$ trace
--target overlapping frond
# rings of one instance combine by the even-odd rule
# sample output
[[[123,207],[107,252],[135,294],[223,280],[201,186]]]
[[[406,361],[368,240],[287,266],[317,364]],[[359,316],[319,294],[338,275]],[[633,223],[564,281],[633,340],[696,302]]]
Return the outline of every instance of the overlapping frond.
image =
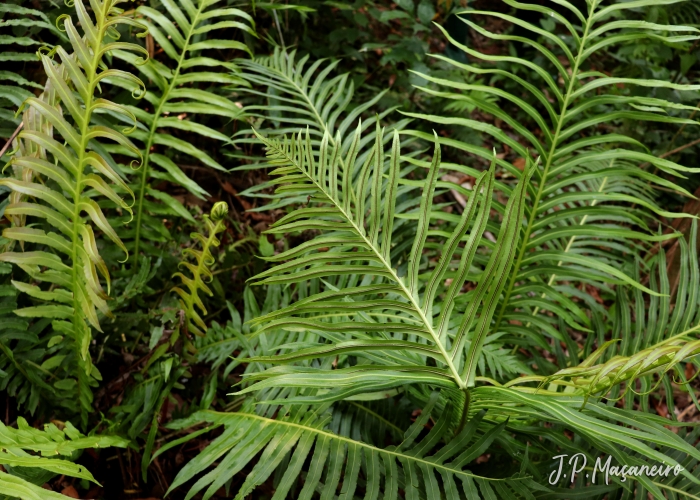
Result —
[[[437,124],[466,127],[481,132],[512,153],[509,159],[496,160],[507,175],[519,179],[524,175],[514,164],[516,159],[529,159],[532,154],[542,158],[527,192],[526,218],[513,265],[496,317],[494,332],[501,331],[544,345],[546,337],[557,339],[559,317],[579,330],[594,328],[574,302],[563,297],[576,296],[575,283],[588,283],[602,290],[618,284],[631,286],[650,294],[656,294],[633,278],[635,257],[641,256],[647,243],[677,237],[677,233],[658,235],[649,223],[650,216],[681,217],[687,214],[671,214],[655,202],[653,188],[659,187],[691,195],[674,181],[696,170],[651,155],[645,146],[632,137],[609,131],[609,125],[624,120],[696,125],[695,121],[676,115],[693,107],[624,91],[620,88],[653,87],[677,92],[699,90],[700,86],[662,81],[611,77],[589,69],[591,57],[608,47],[650,37],[669,43],[699,39],[696,27],[657,24],[639,21],[619,20],[618,13],[652,3],[636,2],[605,5],[599,0],[587,0],[585,13],[570,3],[558,3],[582,23],[578,26],[552,7],[505,0],[510,7],[538,12],[556,21],[559,32],[552,33],[513,15],[473,10],[460,13],[459,18],[478,34],[493,40],[516,41],[527,45],[542,58],[542,64],[511,55],[484,54],[454,39],[443,29],[449,41],[483,66],[463,64],[438,55],[434,57],[468,73],[507,80],[518,92],[484,84],[466,84],[421,74],[436,87],[421,89],[429,94],[458,102],[466,102],[503,123],[503,128],[459,116],[441,116],[405,113]],[[532,39],[491,32],[473,21],[473,15],[490,15],[531,32]],[[440,139],[443,145],[490,161],[490,150],[450,139]],[[500,99],[501,106],[467,91],[476,91]],[[474,176],[474,170],[453,164],[455,171]],[[516,108],[534,127],[527,126],[510,108]],[[427,133],[411,132],[428,140]],[[655,172],[648,171],[641,164],[651,165]]]
[[[686,440],[680,435],[665,427],[669,421],[656,415],[624,409],[596,402],[585,403],[585,397],[543,392],[535,393],[504,387],[480,386],[472,392],[470,411],[475,413],[486,410],[495,423],[508,419],[510,430],[533,441],[547,440],[534,447],[542,446],[543,458],[550,461],[553,448],[569,454],[584,453],[591,467],[601,455],[609,456],[619,464],[640,466],[651,462],[682,467],[678,480],[695,489],[700,485],[696,464],[700,457],[700,450],[692,440]],[[628,476],[626,483],[619,477],[609,476],[610,490],[631,487],[650,493],[657,500],[668,498],[661,492],[668,482],[648,475],[637,475],[632,483]],[[591,476],[585,478],[579,475],[576,485],[586,491],[592,491]],[[560,477],[559,484],[565,488],[572,483],[572,477]],[[578,439],[570,440],[562,435],[565,429],[574,432]],[[571,489],[560,489],[560,498],[570,498]],[[544,417],[552,427],[548,428],[533,424],[540,423]],[[605,476],[598,475],[597,484],[605,483]]]
[[[229,7],[220,0],[169,0],[161,2],[166,12],[142,4],[136,11],[141,21],[148,27],[148,31],[167,57],[162,61],[151,59],[145,64],[135,65],[141,74],[155,85],[144,94],[148,109],[128,107],[144,125],[133,133],[133,137],[140,143],[143,161],[138,177],[131,185],[136,195],[133,222],[123,236],[129,248],[137,254],[142,251],[154,252],[153,244],[169,241],[169,233],[162,221],[163,216],[184,218],[194,222],[191,216],[181,203],[167,193],[151,187],[152,180],[164,180],[183,187],[202,200],[208,193],[185,174],[172,158],[173,152],[216,170],[224,170],[223,166],[209,154],[190,142],[176,136],[179,130],[226,143],[230,141],[228,136],[205,124],[207,117],[222,117],[233,120],[241,118],[243,111],[232,100],[216,92],[214,85],[244,86],[246,82],[239,75],[235,63],[220,59],[217,50],[251,51],[244,42],[232,39],[231,29],[245,32],[255,36],[253,20],[247,13],[237,8]],[[116,51],[115,56],[135,64],[135,57],[124,51]]]
[[[312,142],[317,145],[325,133],[329,134],[332,141],[338,133],[344,140],[353,132],[352,127],[362,116],[382,99],[386,91],[380,92],[368,101],[358,104],[353,102],[354,84],[348,73],[336,74],[335,70],[339,62],[320,59],[309,65],[309,55],[297,59],[296,49],[289,52],[276,47],[272,55],[238,62],[242,69],[241,77],[250,82],[251,87],[243,92],[267,99],[267,103],[246,106],[247,114],[268,121],[273,127],[265,128],[259,127],[257,131],[266,136],[273,136],[296,133],[300,129],[309,128]],[[372,129],[376,120],[380,121],[396,108],[390,108],[377,117],[365,120],[362,125],[366,143],[372,141]],[[400,130],[407,121],[394,126]]]
[[[697,286],[700,274],[697,247],[697,221],[693,220],[688,243],[684,238],[680,239],[681,254],[678,292],[672,307],[669,292],[669,281],[664,250],[662,246],[651,264],[651,288],[659,292],[660,297],[653,297],[647,305],[640,292],[635,292],[630,301],[623,295],[618,297],[616,308],[615,341],[601,342],[599,348],[579,365],[562,369],[550,376],[540,378],[542,386],[555,391],[559,384],[566,393],[579,396],[615,399],[625,399],[626,407],[631,408],[633,395],[639,395],[644,407],[648,405],[648,395],[663,383],[668,381],[666,374],[677,373],[676,382],[689,391],[692,399],[696,400],[693,389],[685,375],[685,361],[699,363],[694,359],[700,352],[700,342],[698,338],[700,330],[700,293]],[[623,386],[624,390],[620,391],[618,386]],[[532,382],[538,378],[531,377]]]
[[[384,448],[372,445],[359,439],[333,433],[327,429],[331,419],[326,405],[315,407],[295,406],[273,418],[274,409],[266,414],[201,412],[184,421],[177,423],[176,428],[200,421],[209,424],[209,428],[224,426],[224,432],[194,460],[186,465],[172,484],[171,490],[190,480],[198,473],[214,467],[195,482],[186,496],[188,500],[203,490],[205,499],[209,498],[257,455],[261,453],[260,458],[236,493],[235,499],[242,499],[273,475],[275,488],[273,499],[309,500],[319,493],[321,499],[352,499],[363,494],[365,499],[398,498],[399,490],[403,491],[407,499],[430,498],[470,499],[493,498],[530,498],[522,493],[530,482],[524,478],[490,480],[473,474],[465,467],[489,446],[503,429],[505,424],[485,424],[482,412],[452,439],[450,431],[454,414],[449,407],[440,414],[436,411],[437,393],[435,393],[420,415],[403,435],[400,444]],[[424,427],[433,417],[435,424],[423,435]],[[299,476],[306,471],[303,487],[299,485]]]
[[[91,385],[100,373],[92,366],[89,351],[91,328],[100,329],[98,314],[108,315],[109,271],[97,248],[95,229],[100,230],[117,248],[126,249],[95,199],[106,198],[126,212],[131,212],[131,204],[116,192],[132,193],[120,175],[96,150],[101,139],[109,139],[138,155],[138,150],[124,134],[105,126],[92,124],[93,112],[104,108],[134,120],[133,114],[122,106],[94,95],[97,88],[106,77],[127,80],[133,86],[143,85],[137,78],[126,72],[105,68],[102,61],[105,54],[116,48],[146,52],[136,45],[109,41],[116,24],[134,24],[133,20],[123,16],[115,0],[93,3],[95,22],[90,18],[82,1],[77,0],[75,6],[84,36],[80,35],[69,16],[62,20],[73,50],[71,54],[59,46],[50,54],[39,54],[48,79],[43,94],[25,100],[24,126],[15,143],[16,153],[6,167],[12,175],[0,180],[0,185],[12,190],[5,214],[14,224],[3,232],[3,236],[22,245],[0,255],[0,261],[12,263],[25,272],[31,282],[13,280],[12,284],[38,304],[16,310],[19,317],[52,319],[52,329],[74,347],[76,365],[73,372],[84,423],[91,403]],[[107,282],[107,292],[102,286],[100,276]],[[35,245],[36,251],[25,248],[26,244]],[[37,282],[51,285],[48,289],[40,287]],[[60,59],[60,63],[51,57],[55,53]]]

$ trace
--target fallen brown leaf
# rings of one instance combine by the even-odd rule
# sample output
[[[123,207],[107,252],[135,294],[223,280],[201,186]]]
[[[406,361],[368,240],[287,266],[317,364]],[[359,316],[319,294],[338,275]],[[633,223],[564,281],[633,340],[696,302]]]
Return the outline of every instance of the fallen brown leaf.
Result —
[[[80,496],[75,488],[71,485],[72,486],[68,486],[62,490],[61,489],[61,494],[71,498],[80,499]]]

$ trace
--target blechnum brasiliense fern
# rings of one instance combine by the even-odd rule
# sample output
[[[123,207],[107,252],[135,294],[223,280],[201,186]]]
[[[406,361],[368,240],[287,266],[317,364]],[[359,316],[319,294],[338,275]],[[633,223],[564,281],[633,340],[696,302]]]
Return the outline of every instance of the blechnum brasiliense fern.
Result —
[[[110,139],[138,156],[138,149],[120,132],[104,126],[91,124],[95,110],[105,110],[123,115],[135,121],[134,115],[121,105],[95,96],[96,91],[108,78],[125,80],[138,88],[144,85],[128,72],[107,68],[103,61],[105,54],[116,49],[146,53],[137,45],[111,40],[119,37],[117,26],[123,23],[143,30],[142,25],[121,14],[120,0],[91,0],[95,21],[91,19],[81,0],[76,0],[75,8],[84,36],[80,35],[69,15],[61,19],[73,50],[70,54],[59,45],[48,54],[39,53],[47,78],[45,92],[39,97],[30,97],[24,103],[24,128],[18,137],[17,152],[6,167],[14,175],[0,180],[0,185],[11,188],[10,203],[5,211],[14,224],[4,231],[2,236],[20,244],[11,245],[14,250],[0,254],[0,260],[14,264],[26,274],[28,281],[14,280],[13,285],[32,299],[35,304],[15,311],[21,318],[49,318],[55,335],[52,341],[65,343],[71,349],[57,363],[70,364],[71,379],[79,404],[82,422],[86,424],[92,401],[91,387],[101,376],[92,364],[89,349],[92,337],[91,329],[100,330],[99,314],[108,315],[109,271],[98,250],[94,227],[126,253],[126,249],[95,200],[104,196],[125,212],[131,212],[131,205],[122,196],[132,197],[133,193],[119,174],[95,149],[99,139]],[[102,287],[100,275],[107,285],[107,291]]]
[[[162,49],[167,58],[162,62],[154,58],[134,66],[156,87],[146,91],[144,100],[150,111],[132,106],[128,107],[145,126],[135,131],[131,136],[141,143],[142,166],[131,186],[135,193],[134,217],[123,236],[128,248],[138,256],[143,250],[148,255],[157,254],[154,244],[162,244],[172,239],[162,221],[163,217],[182,217],[194,223],[192,216],[171,194],[150,187],[152,180],[164,180],[183,187],[202,200],[208,193],[184,173],[165,149],[193,158],[206,167],[222,171],[227,170],[207,152],[192,143],[177,137],[175,131],[189,132],[224,143],[230,143],[230,137],[204,123],[212,117],[222,117],[231,120],[241,119],[242,111],[233,101],[217,92],[217,87],[229,86],[233,88],[248,85],[238,75],[238,65],[218,58],[218,50],[237,50],[251,53],[244,41],[231,40],[231,29],[255,36],[253,20],[245,11],[225,5],[221,0],[165,0],[160,2],[168,14],[147,5],[138,6],[135,13],[148,28],[149,33]],[[138,62],[136,56],[126,51],[116,51],[114,56],[132,63]],[[117,147],[114,152],[129,153]]]
[[[543,54],[542,61],[482,54],[451,40],[473,57],[502,64],[483,67],[459,65],[467,71],[507,78],[523,88],[519,96],[491,86],[460,84],[423,75],[430,82],[451,87],[454,92],[426,91],[451,99],[464,100],[503,121],[504,129],[460,117],[408,115],[441,124],[464,125],[486,133],[525,161],[523,171],[484,148],[411,130],[403,134],[437,142],[431,163],[401,156],[399,135],[392,136],[391,154],[386,155],[380,128],[369,141],[354,134],[259,138],[265,144],[279,187],[273,200],[279,207],[292,198],[305,204],[278,221],[269,231],[282,234],[313,229],[320,235],[269,259],[278,265],[260,275],[257,283],[292,287],[296,301],[250,322],[256,327],[248,339],[269,354],[253,358],[240,396],[250,395],[239,413],[201,412],[174,426],[179,429],[200,421],[225,426],[225,431],[178,475],[172,489],[218,461],[214,469],[196,481],[187,498],[205,489],[206,499],[256,456],[258,460],[235,498],[243,498],[271,476],[276,498],[351,498],[355,495],[415,498],[531,498],[547,479],[553,453],[583,453],[591,465],[600,454],[611,455],[619,464],[682,463],[683,473],[667,481],[637,475],[634,481],[613,477],[589,495],[647,495],[663,500],[665,493],[699,492],[697,432],[670,432],[667,421],[646,411],[649,391],[663,382],[667,396],[674,392],[666,372],[674,367],[683,383],[683,363],[698,354],[697,248],[683,243],[682,285],[672,313],[663,251],[645,262],[646,244],[679,235],[656,236],[654,216],[676,217],[656,204],[652,187],[659,186],[689,194],[674,183],[639,166],[647,162],[671,177],[697,171],[652,156],[640,141],[595,126],[620,119],[696,124],[674,115],[688,109],[667,100],[617,93],[616,85],[698,90],[696,85],[614,78],[587,69],[587,59],[598,50],[652,36],[674,43],[697,40],[696,28],[623,21],[624,10],[653,4],[647,0],[606,5],[589,0],[584,13],[568,2],[556,1],[570,16],[546,7],[507,0],[508,5],[552,16],[566,35],[562,37],[503,14],[494,14],[534,32],[542,40],[518,39]],[[370,421],[387,422],[382,416],[402,395],[420,403],[425,410],[395,447],[361,429]],[[475,178],[468,189],[440,180],[440,148],[451,147],[485,159],[492,167],[486,172],[453,163],[443,167]],[[475,478],[465,467],[486,450],[501,458],[503,476],[519,472],[534,476],[536,483],[514,476],[503,482]],[[442,212],[432,196],[449,187],[466,198],[461,215]],[[472,90],[496,96],[522,110],[538,128],[528,127]],[[614,311],[609,314],[577,285],[586,283],[617,299]],[[272,76],[263,64],[253,72],[295,83],[301,79],[291,64]],[[563,486],[550,488],[555,497],[570,498],[569,477]],[[472,22],[472,28],[487,36],[508,40],[513,36],[491,34]],[[420,433],[430,415],[438,416],[429,432]],[[416,180],[412,172],[423,170],[427,180]],[[548,92],[539,91],[535,78],[543,80]],[[576,487],[591,482],[579,474]],[[494,192],[504,194],[508,202],[500,203]],[[304,94],[288,97],[303,104]],[[296,481],[306,471],[303,486]]]
[[[489,498],[496,490],[499,498],[512,498],[539,487],[522,476],[490,482],[464,468],[496,441],[513,451],[527,448],[527,439],[540,432],[531,424],[539,419],[575,430],[594,446],[585,453],[606,452],[625,462],[639,461],[637,453],[674,465],[677,460],[658,444],[700,459],[700,453],[650,415],[635,415],[637,430],[625,426],[633,422],[628,412],[595,402],[584,404],[587,393],[520,388],[518,377],[505,383],[475,373],[503,284],[508,274],[525,198],[527,175],[514,190],[505,210],[498,238],[483,269],[474,268],[474,256],[483,251],[482,237],[489,215],[495,182],[493,169],[479,175],[460,220],[451,234],[444,238],[440,258],[419,270],[422,248],[431,236],[429,221],[440,163],[438,145],[425,182],[398,179],[401,169],[399,137],[395,134],[387,163],[379,129],[372,152],[362,164],[355,163],[359,133],[346,148],[337,136],[337,148],[329,148],[327,135],[317,155],[307,134],[288,140],[264,140],[284,195],[303,193],[310,205],[293,211],[271,228],[271,232],[319,230],[322,235],[270,259],[285,262],[260,275],[259,284],[296,286],[300,300],[253,320],[250,340],[271,354],[249,358],[250,366],[262,365],[263,371],[248,370],[246,380],[255,382],[237,394],[255,394],[237,414],[201,412],[173,427],[178,429],[199,421],[226,426],[226,431],[205,451],[183,469],[171,487],[177,487],[219,459],[218,465],[194,484],[187,498],[205,489],[206,499],[262,451],[262,455],[235,498],[242,498],[274,473],[277,498],[310,498],[315,490],[332,499],[340,485],[348,498],[360,487],[373,499],[382,491],[394,496],[400,487],[408,497],[422,493],[437,499],[443,491],[450,498]],[[382,419],[366,402],[404,394],[424,402],[424,416],[406,431],[401,446],[383,448],[385,436],[361,435],[366,421],[339,410],[340,402],[353,402],[372,418]],[[396,204],[418,188],[423,187],[418,212],[404,212],[411,204]],[[398,271],[402,244],[412,247],[414,261]],[[293,489],[308,457],[312,458],[302,490]],[[420,441],[421,429],[431,414],[438,420],[430,433]],[[537,454],[552,453],[544,442],[536,446]],[[341,150],[344,165],[356,165],[354,171],[341,171]],[[640,480],[650,492],[659,490],[646,479]],[[340,423],[330,431],[327,426],[338,418]],[[463,484],[462,494],[455,486],[458,478]],[[698,352],[689,343],[687,353]],[[525,376],[521,382],[540,380]],[[664,370],[659,364],[648,371]],[[687,472],[688,481],[699,481]],[[583,372],[557,376],[587,375]]]

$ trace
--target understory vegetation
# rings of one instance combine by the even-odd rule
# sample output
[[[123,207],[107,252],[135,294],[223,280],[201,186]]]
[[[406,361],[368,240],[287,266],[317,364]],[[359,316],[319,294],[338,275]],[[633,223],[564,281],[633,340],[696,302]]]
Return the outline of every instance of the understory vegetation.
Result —
[[[224,499],[299,500],[700,499],[700,311],[698,111],[700,100],[700,8],[694,0],[448,0],[239,2],[232,0],[8,0],[0,4],[0,225],[0,499]],[[664,474],[639,472],[663,464]]]

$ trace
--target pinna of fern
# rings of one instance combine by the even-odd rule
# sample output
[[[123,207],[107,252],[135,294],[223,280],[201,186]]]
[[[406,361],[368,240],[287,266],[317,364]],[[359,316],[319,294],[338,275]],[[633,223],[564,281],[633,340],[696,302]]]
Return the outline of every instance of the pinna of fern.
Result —
[[[48,290],[36,284],[15,280],[14,286],[38,304],[16,310],[16,314],[23,317],[51,319],[53,330],[73,346],[73,368],[83,424],[87,419],[92,397],[90,386],[100,377],[90,358],[91,327],[100,331],[99,314],[110,315],[107,300],[110,282],[108,269],[97,248],[95,228],[126,253],[126,249],[115,231],[108,222],[95,198],[104,197],[126,212],[131,212],[130,204],[116,192],[132,193],[117,171],[91,145],[101,139],[109,139],[138,154],[138,150],[124,134],[105,126],[92,124],[93,113],[98,110],[120,113],[135,122],[134,115],[121,105],[95,96],[96,89],[108,78],[125,80],[138,89],[144,86],[136,77],[124,71],[106,68],[103,62],[105,54],[116,49],[146,53],[144,49],[134,44],[108,40],[119,37],[116,25],[123,24],[143,28],[132,19],[124,16],[118,6],[120,0],[93,0],[94,23],[81,0],[76,0],[75,8],[84,36],[80,35],[69,15],[61,18],[73,50],[70,54],[59,45],[48,54],[38,53],[47,77],[46,91],[39,97],[30,97],[25,102],[25,127],[18,137],[21,146],[8,164],[15,176],[0,179],[0,184],[12,190],[11,201],[4,213],[13,221],[13,226],[3,231],[4,237],[22,244],[36,245],[36,250],[6,252],[0,255],[0,261],[12,263],[22,269],[34,282],[52,284]],[[102,287],[100,274],[107,285],[107,292]],[[60,64],[53,59],[54,54],[60,58]]]
[[[221,50],[251,51],[244,42],[232,39],[237,30],[256,37],[254,20],[245,11],[225,5],[221,0],[165,0],[161,2],[165,12],[147,5],[140,5],[135,12],[157,44],[163,49],[163,60],[152,59],[140,65],[137,56],[126,51],[115,51],[115,56],[132,64],[153,86],[146,91],[144,101],[151,110],[127,106],[144,125],[133,133],[132,137],[140,143],[143,162],[137,177],[130,185],[136,196],[133,221],[122,235],[128,248],[138,255],[142,250],[147,254],[156,253],[154,246],[170,239],[168,230],[162,222],[163,217],[182,217],[194,223],[194,219],[181,203],[166,192],[150,187],[153,180],[164,180],[183,187],[202,200],[208,193],[184,173],[170,154],[165,154],[164,149],[194,160],[207,167],[222,171],[226,170],[214,157],[197,145],[176,136],[178,131],[194,134],[226,144],[231,140],[226,134],[206,124],[211,118],[222,117],[228,120],[238,120],[244,115],[242,109],[229,98],[217,92],[217,87],[225,84],[235,88],[247,86],[247,82],[240,77],[237,64],[220,58]],[[117,146],[112,151],[133,155]]]

